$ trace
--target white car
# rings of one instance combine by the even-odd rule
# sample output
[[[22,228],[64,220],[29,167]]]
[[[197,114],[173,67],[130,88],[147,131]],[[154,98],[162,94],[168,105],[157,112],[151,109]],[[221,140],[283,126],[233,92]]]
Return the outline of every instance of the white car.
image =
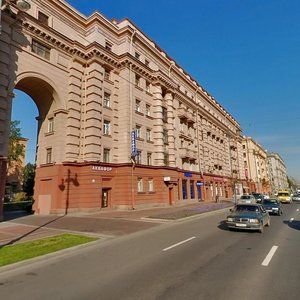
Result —
[[[256,203],[256,200],[254,196],[252,195],[242,195],[240,199],[238,200],[238,204],[246,203],[247,204],[251,204]]]
[[[293,195],[292,198],[293,201],[300,201],[300,193],[297,193]]]

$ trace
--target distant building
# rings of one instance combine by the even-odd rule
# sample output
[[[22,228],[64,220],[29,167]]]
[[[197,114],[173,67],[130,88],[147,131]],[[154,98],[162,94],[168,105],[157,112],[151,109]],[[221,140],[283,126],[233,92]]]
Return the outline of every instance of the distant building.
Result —
[[[268,167],[271,185],[272,192],[275,193],[279,191],[277,190],[284,189],[289,189],[288,178],[285,165],[283,160],[278,153],[273,153],[271,152],[267,154]]]
[[[247,188],[248,192],[271,193],[270,180],[267,165],[267,151],[262,148],[255,140],[250,137],[244,137],[242,142],[243,146],[243,160],[245,176],[246,176],[248,184],[249,184]]]

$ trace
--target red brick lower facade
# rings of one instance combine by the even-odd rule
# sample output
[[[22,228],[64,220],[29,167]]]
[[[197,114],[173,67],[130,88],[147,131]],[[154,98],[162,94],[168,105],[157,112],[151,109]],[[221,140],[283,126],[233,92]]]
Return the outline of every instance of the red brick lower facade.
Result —
[[[179,169],[167,167],[133,166],[129,164],[80,163],[65,163],[61,165],[47,165],[37,168],[36,172],[35,191],[34,200],[35,198],[34,209],[36,214],[45,214],[68,213],[82,211],[98,211],[106,208],[129,209],[135,209],[159,206],[166,206],[189,203],[197,201],[215,201],[218,199],[231,199],[233,195],[231,178],[209,175],[205,174],[201,176],[196,172],[179,170]]]

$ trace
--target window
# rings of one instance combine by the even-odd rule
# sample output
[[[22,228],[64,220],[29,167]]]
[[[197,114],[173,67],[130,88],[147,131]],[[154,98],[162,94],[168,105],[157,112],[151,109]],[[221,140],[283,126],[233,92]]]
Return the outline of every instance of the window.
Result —
[[[195,197],[194,185],[194,181],[192,179],[190,182],[190,195],[191,199],[194,199]]]
[[[148,179],[148,190],[149,192],[153,192],[154,188],[153,183],[153,178],[149,178],[151,179]]]
[[[140,59],[140,54],[137,52],[135,52],[135,58]]]
[[[164,153],[164,165],[167,166],[169,165],[169,157],[168,153]]]
[[[110,80],[110,70],[105,69],[104,72],[104,79],[109,80]]]
[[[150,117],[151,115],[151,106],[148,104],[146,104],[146,116]]]
[[[49,118],[48,121],[48,133],[53,133],[54,131],[54,118],[52,117],[53,118]]]
[[[111,107],[110,106],[110,99],[111,95],[109,93],[105,92],[104,93],[103,106],[107,108]]]
[[[103,134],[108,135],[110,135],[110,121],[106,120],[104,120],[103,125]]]
[[[136,98],[135,105],[135,111],[137,112],[141,112],[141,101],[137,99]]]
[[[136,156],[135,159],[137,164],[141,164],[141,150],[137,150]]]
[[[146,59],[145,60],[145,65],[149,67],[150,63],[150,61]]]
[[[139,177],[137,180],[137,191],[139,192],[143,192],[143,179]]]
[[[150,93],[150,82],[148,81],[146,81],[146,92]]]
[[[106,148],[104,148],[103,153],[103,162],[108,162],[106,163],[110,162],[110,149]]]
[[[167,122],[167,109],[164,107],[162,107],[162,116],[163,122]]]
[[[164,144],[168,144],[168,130],[164,129],[163,132],[163,140]]]
[[[48,21],[49,17],[45,14],[41,12],[38,12],[38,20],[43,24],[48,25]]]
[[[186,180],[182,180],[182,194],[183,200],[186,200],[187,198],[187,182]]]
[[[47,164],[52,163],[52,148],[47,148],[46,151],[46,162]]]
[[[152,153],[148,152],[147,155],[147,165],[152,165]]]
[[[137,139],[141,139],[142,138],[141,127],[140,125],[136,125],[136,137]]]
[[[140,81],[141,77],[140,76],[136,74],[135,77],[135,84],[138,88],[140,85]]]
[[[31,48],[32,52],[44,58],[49,60],[50,58],[50,48],[47,47],[34,40],[32,40],[32,43]]]
[[[105,41],[105,48],[110,51],[112,51],[112,48],[113,44],[111,42],[107,41]]]
[[[151,129],[148,129],[147,127],[146,132],[146,141],[149,142],[151,141]]]

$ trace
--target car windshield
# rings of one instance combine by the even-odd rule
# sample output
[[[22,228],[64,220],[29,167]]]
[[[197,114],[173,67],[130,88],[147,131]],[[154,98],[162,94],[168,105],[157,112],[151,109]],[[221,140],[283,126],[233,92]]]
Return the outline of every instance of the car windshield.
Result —
[[[277,202],[277,200],[275,199],[268,199],[266,200],[265,201],[264,199],[263,204],[276,204]]]
[[[237,205],[234,210],[235,212],[246,211],[257,212],[259,211],[259,207],[254,205]]]
[[[284,197],[288,197],[289,195],[289,193],[278,193],[279,198],[280,196]]]
[[[251,198],[250,195],[243,195],[242,194],[241,199],[250,199]]]

